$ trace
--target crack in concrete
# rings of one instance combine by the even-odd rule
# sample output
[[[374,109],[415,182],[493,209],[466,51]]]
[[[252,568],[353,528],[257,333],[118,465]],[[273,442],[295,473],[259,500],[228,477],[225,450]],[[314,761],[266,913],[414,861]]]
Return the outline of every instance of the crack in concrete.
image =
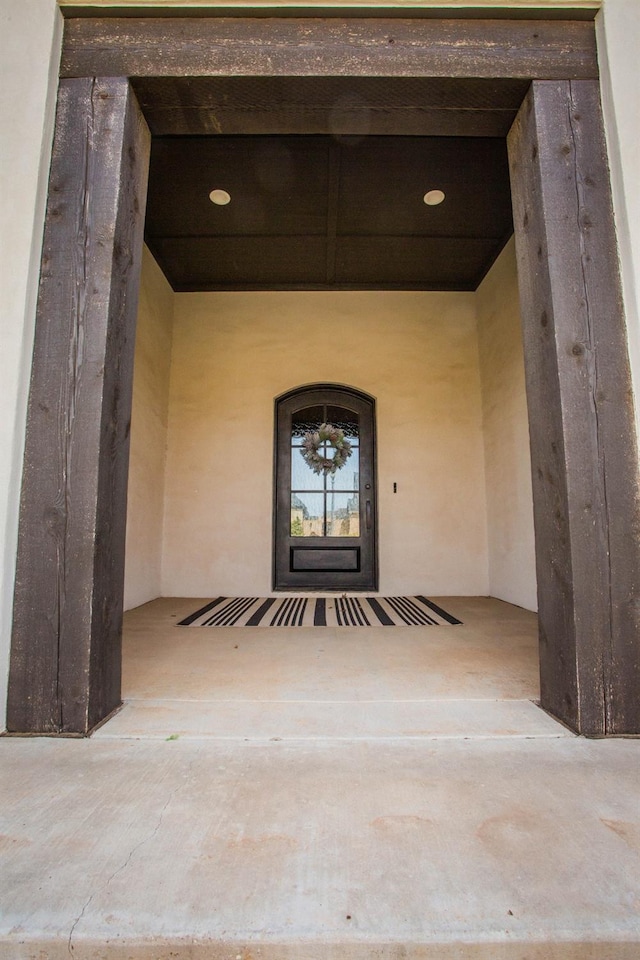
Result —
[[[86,911],[96,896],[107,888],[116,877],[124,871],[137,851],[143,846],[155,838],[162,824],[166,811],[178,792],[185,787],[189,780],[191,771],[195,761],[195,757],[189,764],[183,783],[176,786],[172,791],[160,811],[156,825],[149,834],[133,846],[123,863],[117,867],[104,883],[88,897],[80,912],[73,922],[69,934],[67,944],[68,951],[71,957],[74,949],[72,941],[75,931],[84,916]]]

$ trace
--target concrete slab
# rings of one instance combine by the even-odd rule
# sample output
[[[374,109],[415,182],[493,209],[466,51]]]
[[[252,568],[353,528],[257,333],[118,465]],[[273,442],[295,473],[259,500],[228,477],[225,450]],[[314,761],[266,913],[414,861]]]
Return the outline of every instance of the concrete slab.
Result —
[[[164,739],[169,736],[202,739],[278,740],[435,738],[484,737],[543,737],[574,736],[571,732],[529,700],[464,700],[381,701],[294,701],[236,700],[228,701],[160,700],[128,700],[120,712],[93,735],[100,739],[127,737]]]
[[[447,607],[467,622],[462,627],[308,631],[177,629],[174,618],[186,615],[194,600],[159,600],[127,615],[124,669],[125,708],[89,740],[0,739],[0,959],[26,960],[393,960],[638,960],[640,946],[640,741],[583,741],[537,709],[536,617],[490,599],[447,598]]]
[[[539,692],[536,614],[492,598],[433,598],[465,623],[459,626],[384,628],[313,628],[289,629],[177,627],[176,622],[203,603],[204,599],[161,598],[125,614],[123,693],[124,699],[180,700],[310,700],[347,701],[453,699],[498,699],[536,700]]]
[[[4,958],[143,960],[177,958],[217,960],[454,960],[635,960],[640,954],[640,741],[586,741],[579,738],[283,742],[5,739],[0,740],[2,842],[0,956]]]

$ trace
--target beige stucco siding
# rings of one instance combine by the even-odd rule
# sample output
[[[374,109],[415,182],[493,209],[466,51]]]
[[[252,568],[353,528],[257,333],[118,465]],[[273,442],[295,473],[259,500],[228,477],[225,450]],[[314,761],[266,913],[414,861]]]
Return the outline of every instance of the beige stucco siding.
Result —
[[[519,307],[514,243],[512,239],[477,291],[476,296],[482,389],[482,407],[486,478],[489,584],[489,595],[532,610],[537,608],[531,473],[527,408],[524,375],[524,361]]]
[[[640,84],[638,80],[638,59],[640,55],[640,3],[636,0],[607,0],[603,10],[596,20],[604,115],[619,249],[630,353],[636,400],[636,420],[640,436],[640,116]]]
[[[145,246],[140,293],[133,388],[127,519],[126,560],[124,605],[129,609],[161,595],[161,569],[169,390],[174,294],[156,262]]]
[[[271,586],[274,400],[279,394],[311,381],[344,383],[374,395],[378,404],[380,589],[385,593],[419,592],[475,594],[487,592],[484,470],[474,294],[365,292],[178,294],[176,298],[169,422],[163,569],[163,595],[268,594]]]
[[[270,592],[272,536],[273,404],[276,395],[309,380],[344,382],[372,392],[378,400],[381,586],[382,592],[487,593],[533,610],[537,606],[527,414],[515,260],[511,241],[476,294],[356,293],[171,294],[152,257],[145,252],[134,386],[125,603],[128,608],[155,596]],[[169,405],[170,320],[175,308],[176,326]],[[167,416],[171,423],[165,500],[164,472]]]

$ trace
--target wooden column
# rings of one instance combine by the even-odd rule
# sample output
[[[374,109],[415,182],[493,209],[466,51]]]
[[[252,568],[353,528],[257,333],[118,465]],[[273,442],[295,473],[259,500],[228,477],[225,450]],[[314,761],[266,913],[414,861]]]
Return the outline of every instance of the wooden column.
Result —
[[[127,79],[63,79],[60,85],[45,230],[25,449],[9,691],[8,730],[16,732],[86,734],[120,703],[121,633],[129,435],[134,345],[150,136]]]
[[[594,735],[640,733],[640,517],[638,490],[638,463],[628,352],[598,82],[594,80],[534,82],[508,138],[521,301],[523,318],[532,461],[540,625],[541,704],[581,734]]]

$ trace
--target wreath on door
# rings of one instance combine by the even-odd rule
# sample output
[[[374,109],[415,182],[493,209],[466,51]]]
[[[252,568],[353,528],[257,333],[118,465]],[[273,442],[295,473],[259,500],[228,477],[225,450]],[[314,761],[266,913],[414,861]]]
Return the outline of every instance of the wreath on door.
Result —
[[[333,475],[344,466],[352,451],[351,444],[346,439],[342,430],[328,423],[322,423],[317,431],[310,431],[305,434],[302,444],[301,455],[312,471],[317,474]],[[333,458],[325,457],[320,448],[326,441],[335,451]]]

